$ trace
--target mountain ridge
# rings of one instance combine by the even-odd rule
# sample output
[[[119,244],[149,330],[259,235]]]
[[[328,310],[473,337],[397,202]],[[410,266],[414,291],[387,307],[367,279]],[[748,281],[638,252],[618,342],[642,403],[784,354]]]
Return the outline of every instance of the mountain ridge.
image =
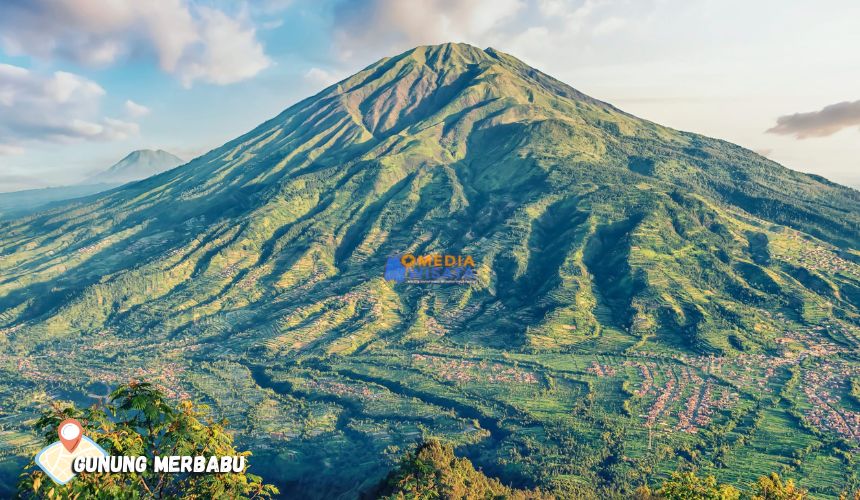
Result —
[[[785,384],[786,397],[800,391],[787,365],[801,355],[848,359],[860,342],[860,192],[785,168],[740,146],[644,121],[585,95],[506,54],[457,43],[419,47],[380,61],[294,105],[241,136],[177,168],[88,199],[0,225],[0,347],[27,361],[19,383],[85,383],[95,374],[109,380],[143,373],[180,394],[205,396],[234,421],[248,421],[248,440],[277,434],[286,447],[295,446],[339,495],[356,487],[336,471],[373,479],[389,441],[364,441],[359,435],[386,435],[399,447],[413,431],[447,435],[495,475],[555,484],[574,476],[584,484],[603,484],[651,450],[640,447],[624,462],[617,433],[636,433],[671,413],[688,450],[702,439],[702,455],[716,454],[717,425],[747,427],[765,399],[762,388],[711,370],[714,359],[744,367],[763,359],[762,380]],[[387,258],[401,253],[473,255],[479,280],[467,286],[397,283],[382,279]],[[226,385],[242,386],[241,402],[219,390]],[[649,377],[665,382],[665,396],[645,384]],[[690,414],[665,407],[692,400]],[[578,463],[547,463],[571,455]],[[547,453],[531,453],[536,439]],[[277,419],[296,423],[286,432]],[[697,413],[704,400],[711,414]]]
[[[730,163],[748,152],[731,144],[674,131],[622,114],[596,100],[567,102],[567,95],[580,95],[571,89],[559,97],[540,85],[537,90],[520,78],[520,67],[513,75],[503,70],[514,63],[470,46],[446,45],[418,48],[380,62],[294,106],[259,127],[176,170],[153,177],[103,197],[89,207],[141,199],[137,193],[151,192],[143,211],[130,211],[145,218],[162,217],[165,221],[204,216],[212,206],[234,199],[222,218],[282,210],[294,212],[271,195],[281,190],[279,183],[326,170],[341,178],[340,185],[352,182],[356,194],[385,203],[430,170],[443,169],[444,174],[425,174],[453,188],[448,203],[471,216],[469,194],[482,198],[491,193],[510,193],[511,186],[548,182],[554,175],[563,186],[582,181],[592,186],[585,191],[608,189],[622,178],[647,179],[665,186],[665,191],[690,204],[677,188],[701,191],[723,203],[728,198],[737,199],[736,207],[760,216],[796,217],[794,226],[837,245],[857,244],[857,231],[842,231],[846,227],[857,227],[857,216],[847,220],[826,219],[801,203],[826,211],[832,203],[798,197],[787,209],[779,190],[804,182],[841,193],[840,203],[860,206],[860,195],[787,169],[758,156],[751,156],[762,179],[780,175],[778,184],[745,183],[749,175]],[[347,265],[373,230],[359,224],[348,231],[340,220],[323,222],[338,242],[333,256],[324,258],[333,273]],[[577,168],[560,177],[557,162],[542,164],[532,145],[574,144],[564,161],[579,164],[597,161],[600,170]],[[468,150],[475,141],[487,141],[487,153],[502,147],[491,171],[471,159]],[[682,163],[658,163],[660,156],[636,156],[635,148],[664,148],[667,157],[682,154]],[[368,207],[341,200],[343,208],[372,217]],[[457,187],[465,174],[476,184],[472,193],[461,193]],[[642,190],[631,193],[642,202],[665,204]],[[448,60],[449,71],[437,76],[431,65]],[[169,192],[176,200],[164,211],[158,204]],[[717,161],[708,161],[717,148],[728,148]],[[624,155],[621,163],[599,159],[614,154]],[[329,194],[319,215],[330,209],[334,200]],[[315,210],[286,216],[285,222],[294,217],[307,217]],[[309,242],[314,252],[323,250],[322,242]],[[486,136],[481,127],[496,129],[495,137]],[[515,255],[517,274],[522,273],[524,264]],[[410,99],[399,99],[408,88]],[[711,180],[709,169],[721,176]],[[520,120],[531,113],[538,119]],[[353,215],[351,222],[363,222]]]

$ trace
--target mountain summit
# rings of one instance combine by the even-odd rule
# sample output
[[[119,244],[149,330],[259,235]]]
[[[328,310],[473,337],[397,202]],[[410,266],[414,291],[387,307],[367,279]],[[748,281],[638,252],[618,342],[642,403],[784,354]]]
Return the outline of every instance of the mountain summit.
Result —
[[[89,177],[82,184],[122,184],[133,181],[143,179],[170,169],[182,164],[183,160],[163,150],[155,150],[144,149],[131,152],[121,160],[104,171]]]
[[[606,360],[594,356],[659,356],[661,366],[677,357],[775,355],[799,331],[843,349],[860,348],[860,192],[790,170],[739,146],[645,121],[586,95],[502,52],[460,44],[419,47],[376,63],[288,109],[244,135],[180,167],[95,197],[0,226],[0,352],[16,351],[39,371],[22,379],[86,384],[84,374],[47,363],[60,357],[66,365],[86,362],[86,373],[126,379],[142,370],[189,394],[202,394],[226,413],[252,408],[230,420],[249,423],[249,436],[285,433],[281,418],[316,422],[314,430],[288,428],[309,462],[323,445],[357,450],[340,465],[316,470],[368,472],[368,464],[378,464],[386,441],[363,443],[358,434],[384,435],[403,445],[413,424],[481,446],[485,466],[513,447],[534,458],[514,475],[535,479],[545,474],[578,474],[596,485],[595,470],[625,468],[625,461],[582,448],[574,455],[564,446],[589,440],[557,426],[604,403],[572,404],[605,388],[590,378]],[[477,262],[479,281],[468,285],[399,284],[382,279],[389,255],[469,255]],[[607,395],[604,411],[577,429],[602,429],[609,440],[612,418],[635,419],[645,409],[620,414],[621,403],[645,406],[653,391],[636,396]],[[592,466],[541,464],[542,457],[605,457]],[[519,436],[522,429],[556,451],[531,454]],[[518,381],[514,393],[475,379],[491,373],[494,380]],[[715,392],[736,390],[710,372],[701,372]],[[243,385],[241,403],[219,390],[226,383]],[[386,410],[348,401],[377,394]],[[620,379],[641,382],[635,368],[618,368]],[[752,408],[753,393],[738,396]],[[671,373],[691,373],[690,363]],[[680,389],[660,405],[681,397]]]

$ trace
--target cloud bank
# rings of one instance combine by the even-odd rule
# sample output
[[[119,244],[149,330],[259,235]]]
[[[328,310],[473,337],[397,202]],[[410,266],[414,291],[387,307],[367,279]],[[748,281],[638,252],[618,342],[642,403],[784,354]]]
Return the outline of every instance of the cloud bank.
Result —
[[[100,101],[106,93],[102,87],[87,78],[67,72],[59,71],[49,74],[39,74],[25,68],[7,64],[0,64],[0,155],[19,154],[23,152],[25,144],[34,141],[66,143],[84,140],[106,141],[121,140],[138,133],[138,124],[128,121],[100,116]]]
[[[150,109],[143,105],[137,103],[131,100],[126,100],[125,105],[124,104],[127,115],[133,118],[136,118],[148,115],[150,113]]]
[[[9,55],[25,55],[43,59],[59,58],[90,66],[105,66],[127,58],[154,58],[163,71],[177,76],[185,87],[189,87],[196,81],[222,85],[250,78],[272,64],[257,38],[255,29],[246,13],[231,17],[220,10],[194,4],[184,0],[132,1],[96,0],[4,0],[0,5],[0,44]]]
[[[611,2],[596,0],[364,0],[343,2],[334,9],[334,39],[341,58],[349,58],[357,50],[364,52],[370,49],[389,54],[394,50],[402,50],[418,45],[448,42],[467,42],[481,47],[492,46],[523,56],[539,56],[538,59],[565,60],[587,54],[593,41],[605,43],[621,31],[629,35],[636,20],[649,19],[656,5],[664,3],[658,0],[648,0],[641,2]]]
[[[777,119],[777,124],[766,132],[783,135],[793,135],[799,139],[830,136],[843,129],[860,125],[860,100],[852,102],[846,101],[826,106],[819,111],[815,111],[782,116]]]
[[[335,39],[342,58],[349,58],[354,48],[366,49],[370,48],[388,52],[392,47],[407,48],[417,45],[456,41],[476,43],[492,33],[526,7],[523,0],[428,0],[424,1],[398,0],[369,0],[364,2],[343,2],[335,11]]]

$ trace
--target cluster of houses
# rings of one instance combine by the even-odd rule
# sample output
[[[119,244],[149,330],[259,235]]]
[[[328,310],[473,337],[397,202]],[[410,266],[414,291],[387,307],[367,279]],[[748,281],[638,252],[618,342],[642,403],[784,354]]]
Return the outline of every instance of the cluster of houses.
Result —
[[[360,385],[348,384],[336,379],[307,379],[302,381],[304,388],[310,393],[324,393],[331,394],[343,397],[352,397],[364,400],[373,400],[382,398],[386,393],[381,390],[375,390],[366,385]]]
[[[602,365],[595,360],[587,370],[587,372],[591,373],[599,377],[610,376],[616,376],[616,369],[608,364]]]
[[[256,268],[247,274],[238,284],[239,288],[246,291],[252,289],[259,279],[263,272],[263,268]]]
[[[832,249],[806,241],[801,244],[801,250],[789,254],[779,255],[780,258],[789,262],[795,261],[810,269],[821,270],[830,273],[848,273],[860,277],[860,266],[839,256],[836,250]],[[793,235],[792,239],[800,239],[799,235]]]
[[[805,371],[802,377],[802,390],[811,406],[805,413],[806,419],[814,426],[820,429],[833,431],[840,436],[851,441],[860,442],[860,412],[851,411],[840,404],[842,399],[838,394],[846,389],[846,381],[859,374],[856,369],[840,362],[824,361],[819,369]]]
[[[679,365],[663,365],[654,361],[624,360],[622,367],[636,367],[642,380],[632,393],[637,398],[653,398],[644,417],[646,426],[652,427],[658,424],[666,425],[670,417],[674,416],[677,420],[676,430],[693,433],[710,424],[712,417],[717,410],[730,409],[739,399],[739,394],[729,387],[718,385],[712,377],[703,378],[696,370],[696,366],[701,368],[703,373],[721,369],[723,359],[710,356],[688,357],[689,366]],[[611,377],[617,375],[617,368],[608,363],[599,363],[594,361],[585,371],[599,377]],[[680,404],[683,397],[685,404]]]
[[[636,397],[643,397],[647,394],[652,393],[654,384],[654,380],[651,371],[652,369],[656,368],[656,363],[652,362],[639,362],[625,361],[625,365],[629,366],[633,365],[638,367],[642,380],[638,389],[633,392]]]
[[[234,263],[227,266],[219,272],[220,277],[225,278],[230,278],[234,276],[238,273],[238,263]]]
[[[463,382],[513,383],[534,384],[539,383],[535,373],[511,366],[483,361],[479,362],[461,359],[451,359],[421,354],[412,354],[412,362],[431,369],[432,373],[445,380]]]
[[[82,255],[89,255],[94,253],[107,246],[109,242],[106,240],[102,240],[95,243],[81,248],[76,251]]]

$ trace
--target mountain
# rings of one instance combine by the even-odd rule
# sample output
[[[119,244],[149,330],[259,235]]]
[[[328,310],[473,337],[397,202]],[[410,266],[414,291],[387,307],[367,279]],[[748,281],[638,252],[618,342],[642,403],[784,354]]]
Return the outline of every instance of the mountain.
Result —
[[[173,168],[183,163],[181,159],[163,150],[135,150],[106,170],[89,177],[77,185],[26,190],[6,193],[0,193],[0,217],[21,217],[46,207],[51,204],[88,196],[108,190],[129,182],[139,180]]]
[[[486,473],[517,489],[538,487],[562,496],[568,491],[623,492],[688,464],[732,482],[749,482],[780,469],[817,495],[836,498],[860,472],[849,456],[860,440],[860,402],[852,389],[860,378],[856,356],[860,332],[860,192],[791,170],[737,145],[651,123],[584,94],[502,52],[457,43],[421,47],[384,59],[286,110],[239,138],[170,171],[0,227],[0,407],[33,414],[48,394],[83,399],[96,379],[108,385],[139,376],[164,386],[177,397],[197,397],[233,423],[254,454],[251,465],[288,495],[353,497],[382,480],[394,454],[423,434],[453,443]],[[477,264],[477,283],[398,283],[382,278],[389,256],[403,254],[471,256]]]
[[[184,161],[176,156],[163,150],[155,150],[143,149],[134,151],[106,170],[88,177],[82,184],[95,184],[104,183],[117,185],[146,178],[181,165]]]

